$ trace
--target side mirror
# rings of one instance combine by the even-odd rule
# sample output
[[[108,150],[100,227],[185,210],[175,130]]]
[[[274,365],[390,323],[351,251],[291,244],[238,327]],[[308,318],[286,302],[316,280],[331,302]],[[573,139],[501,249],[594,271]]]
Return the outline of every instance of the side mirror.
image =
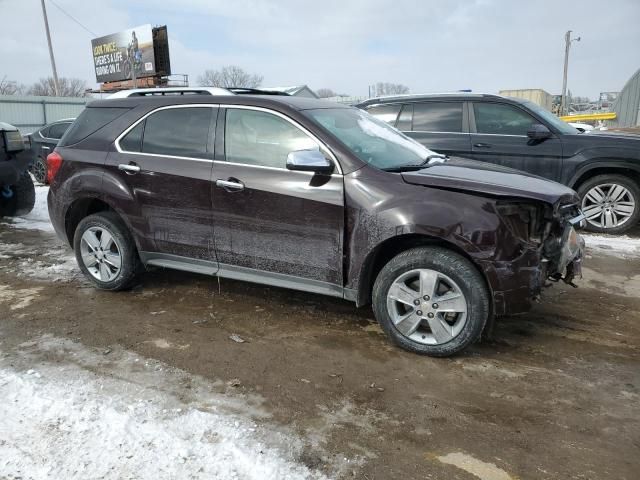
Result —
[[[543,140],[551,137],[552,135],[551,131],[544,125],[540,124],[532,124],[527,131],[527,135],[529,139],[536,140]]]
[[[314,149],[312,150],[301,150],[290,152],[287,157],[286,165],[287,169],[297,171],[309,171],[319,173],[331,173],[334,167],[331,161],[326,158],[319,150]]]

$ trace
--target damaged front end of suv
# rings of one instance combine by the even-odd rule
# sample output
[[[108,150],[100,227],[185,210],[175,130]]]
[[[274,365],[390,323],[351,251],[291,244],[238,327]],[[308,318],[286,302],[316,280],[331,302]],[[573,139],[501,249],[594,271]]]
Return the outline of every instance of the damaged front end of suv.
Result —
[[[584,241],[577,231],[585,226],[585,218],[579,208],[579,203],[565,200],[553,204],[536,201],[496,202],[496,210],[506,228],[519,245],[521,255],[513,263],[513,271],[521,277],[528,277],[526,291],[522,288],[519,295],[511,292],[510,307],[506,307],[497,312],[499,315],[519,313],[529,309],[531,301],[539,299],[542,289],[560,281],[575,287],[574,279],[581,277],[581,270],[584,248]]]

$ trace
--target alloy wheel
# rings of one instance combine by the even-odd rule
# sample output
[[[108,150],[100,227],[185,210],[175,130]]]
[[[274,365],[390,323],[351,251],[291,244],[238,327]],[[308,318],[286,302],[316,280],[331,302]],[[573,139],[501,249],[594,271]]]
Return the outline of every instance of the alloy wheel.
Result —
[[[111,233],[103,227],[91,227],[82,234],[80,247],[82,260],[89,273],[95,278],[103,282],[109,282],[115,279],[119,275],[122,265],[121,249]]]
[[[46,182],[46,175],[47,173],[45,164],[42,161],[38,160],[32,165],[31,171],[36,181],[43,184]]]
[[[586,218],[587,222],[596,227],[605,229],[619,227],[625,224],[633,214],[636,208],[636,200],[630,191],[622,185],[614,183],[607,183],[594,186],[585,195],[582,201],[582,210]]]
[[[467,302],[465,296],[459,286],[449,277],[440,272],[429,269],[414,269],[400,275],[392,284],[387,294],[387,308],[392,321],[395,327],[402,335],[418,343],[430,345],[439,345],[449,342],[460,334],[467,320]]]

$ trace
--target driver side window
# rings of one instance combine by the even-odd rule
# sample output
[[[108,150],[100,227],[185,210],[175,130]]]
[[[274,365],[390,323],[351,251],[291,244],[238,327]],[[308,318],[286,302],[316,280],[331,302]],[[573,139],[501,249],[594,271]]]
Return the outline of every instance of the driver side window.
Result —
[[[236,163],[285,169],[288,154],[294,151],[300,150],[319,149],[318,143],[298,128],[287,121],[277,116],[266,112],[246,109],[239,109],[229,108],[226,113],[225,136],[225,151],[226,161]]]
[[[519,109],[510,105],[494,103],[474,103],[474,113],[477,133],[482,134],[515,135],[526,136],[529,129],[532,124],[538,123],[533,117]]]

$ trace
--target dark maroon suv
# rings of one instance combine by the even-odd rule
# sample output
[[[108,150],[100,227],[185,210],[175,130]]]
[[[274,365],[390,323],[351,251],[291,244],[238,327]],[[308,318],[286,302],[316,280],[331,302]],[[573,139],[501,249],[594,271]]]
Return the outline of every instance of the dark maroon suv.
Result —
[[[393,341],[411,351],[438,356],[452,355],[479,339],[490,318],[527,311],[548,279],[571,282],[578,272],[584,244],[574,228],[583,221],[575,192],[565,186],[503,167],[446,157],[435,153],[360,110],[322,101],[290,97],[185,95],[173,97],[112,99],[90,103],[48,158],[50,216],[58,235],[73,245],[80,268],[97,287],[114,291],[130,287],[144,266],[158,266],[302,290],[348,299],[360,306],[372,302],[376,318]]]

